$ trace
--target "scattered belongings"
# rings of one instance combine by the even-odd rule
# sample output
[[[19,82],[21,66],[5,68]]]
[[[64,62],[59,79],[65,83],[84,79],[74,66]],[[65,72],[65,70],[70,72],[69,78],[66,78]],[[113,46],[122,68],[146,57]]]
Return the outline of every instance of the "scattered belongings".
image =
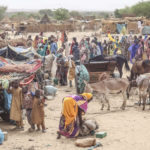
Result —
[[[32,57],[37,53],[31,48],[18,47],[14,47],[9,45],[7,46],[6,46],[0,49],[0,56],[5,57],[3,58],[8,58],[13,60],[18,61],[26,60],[30,58],[34,58]]]
[[[80,131],[80,135],[83,136],[91,135],[95,134],[95,130],[97,130],[99,128],[98,123],[94,120],[86,120],[83,122],[82,129]]]
[[[8,132],[3,132],[4,136],[4,141],[7,141],[8,139]]]
[[[75,143],[76,146],[81,147],[86,147],[95,146],[96,144],[96,139],[94,138],[88,138],[84,139],[78,139]]]
[[[53,96],[46,96],[46,100],[53,100]]]
[[[96,143],[96,144],[97,145],[89,147],[87,150],[92,150],[98,147],[103,146],[100,142]]]
[[[107,136],[107,133],[105,132],[99,132],[97,133],[96,134],[96,138],[103,138]]]
[[[51,81],[51,80],[46,79],[45,82],[46,87],[47,86],[52,84]]]
[[[4,141],[4,134],[0,128],[0,146]]]
[[[48,95],[56,96],[57,88],[54,87],[50,85],[46,86],[44,88],[44,92],[47,96]]]

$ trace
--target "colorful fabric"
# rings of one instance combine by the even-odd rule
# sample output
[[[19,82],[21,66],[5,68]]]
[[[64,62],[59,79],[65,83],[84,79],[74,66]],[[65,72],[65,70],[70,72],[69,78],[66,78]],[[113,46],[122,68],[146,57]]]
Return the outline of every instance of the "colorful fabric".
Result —
[[[46,54],[46,52],[48,45],[46,44],[43,49],[41,49],[37,50],[37,53],[42,56],[45,56]]]
[[[4,140],[4,134],[0,128],[0,144],[2,144]]]
[[[7,94],[9,93],[5,90],[4,89],[4,93],[5,103],[5,108],[8,112],[10,110],[11,106],[12,98],[12,94]]]
[[[133,65],[132,59],[135,58],[136,53],[139,47],[139,45],[137,44],[133,44],[129,47],[128,51],[129,49],[130,55],[130,61]]]
[[[77,137],[79,134],[79,126],[78,111],[78,107],[81,108],[86,114],[88,103],[88,99],[89,101],[92,97],[92,94],[88,93],[84,93],[81,95],[74,95],[68,96],[63,99],[63,103],[62,116],[61,115],[59,126],[60,134],[69,138]]]
[[[33,102],[31,94],[27,94],[29,93],[25,94],[24,93],[23,100],[23,108],[28,109],[32,109],[32,104],[33,106],[32,102]]]
[[[85,85],[84,80],[88,82],[89,80],[89,74],[85,66],[83,65],[79,65],[77,66],[76,67],[76,71],[75,69],[76,77],[76,82],[77,90],[78,94],[82,94],[84,91]]]
[[[76,102],[79,108],[80,107],[86,114],[87,111],[87,107],[88,103],[86,99],[86,98],[81,95],[74,95],[70,96],[67,96],[73,98]]]
[[[78,106],[75,100],[70,96],[71,97],[65,97],[63,101],[63,104],[62,115],[66,116],[65,117],[65,127],[66,127],[72,123],[74,121],[75,121],[76,118],[78,113]]]
[[[50,47],[51,53],[52,55],[54,52],[55,56],[57,54],[58,46],[56,42],[52,42],[54,43],[51,43]]]

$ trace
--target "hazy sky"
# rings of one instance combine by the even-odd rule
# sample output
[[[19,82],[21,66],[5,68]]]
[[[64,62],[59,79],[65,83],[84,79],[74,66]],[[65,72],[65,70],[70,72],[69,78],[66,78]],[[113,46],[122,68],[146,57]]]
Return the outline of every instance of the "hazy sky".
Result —
[[[117,8],[122,8],[126,6],[130,6],[140,1],[141,0],[0,0],[0,5],[4,5],[8,6],[9,9],[42,9],[47,8],[52,9],[59,8],[61,7],[66,8],[70,10],[101,10],[113,10]]]

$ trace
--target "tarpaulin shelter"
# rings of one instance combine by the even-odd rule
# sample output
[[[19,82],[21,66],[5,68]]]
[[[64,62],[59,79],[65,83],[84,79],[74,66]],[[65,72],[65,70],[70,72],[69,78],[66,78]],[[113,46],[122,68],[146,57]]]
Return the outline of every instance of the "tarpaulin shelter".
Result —
[[[145,35],[150,35],[150,26],[144,26],[144,28],[142,30],[142,34]]]
[[[32,82],[36,75],[36,72],[41,68],[42,64],[43,63],[39,60],[32,60],[31,62],[18,64],[14,62],[7,61],[7,60],[1,57],[0,58],[0,118],[1,116],[3,120],[8,121],[9,121],[9,115],[12,97],[13,96],[9,94],[8,95],[7,90],[9,86],[9,83],[13,81],[18,80],[20,81],[20,85],[23,86],[23,85],[27,85]]]
[[[9,45],[8,46],[1,49],[0,50],[0,56],[5,57],[3,58],[8,58],[16,61],[20,61],[30,59],[28,58],[33,57],[35,52],[30,48],[26,49],[21,47],[13,47]]]
[[[117,31],[119,34],[122,33],[123,29],[126,29],[126,24],[121,24],[117,23]]]

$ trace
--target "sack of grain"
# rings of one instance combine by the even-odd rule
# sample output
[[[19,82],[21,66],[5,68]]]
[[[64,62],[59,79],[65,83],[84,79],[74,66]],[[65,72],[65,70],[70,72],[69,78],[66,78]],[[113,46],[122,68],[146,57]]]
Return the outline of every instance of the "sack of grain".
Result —
[[[96,144],[96,139],[94,138],[88,138],[84,139],[78,139],[75,143],[76,146],[81,147],[86,147],[95,146]]]

